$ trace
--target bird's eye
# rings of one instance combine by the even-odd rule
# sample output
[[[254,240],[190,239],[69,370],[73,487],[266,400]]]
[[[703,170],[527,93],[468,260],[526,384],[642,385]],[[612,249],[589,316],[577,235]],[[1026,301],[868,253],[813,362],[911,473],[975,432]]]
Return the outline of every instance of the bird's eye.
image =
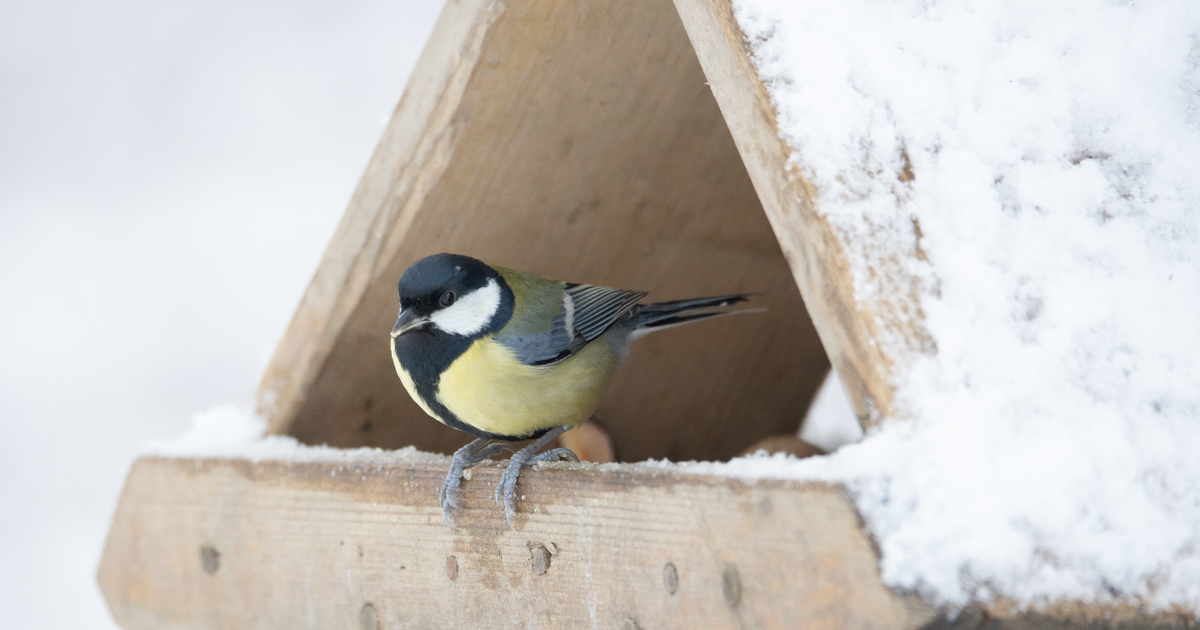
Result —
[[[456,298],[456,293],[452,291],[448,291],[440,295],[439,302],[442,307],[447,307],[451,305],[455,302]]]

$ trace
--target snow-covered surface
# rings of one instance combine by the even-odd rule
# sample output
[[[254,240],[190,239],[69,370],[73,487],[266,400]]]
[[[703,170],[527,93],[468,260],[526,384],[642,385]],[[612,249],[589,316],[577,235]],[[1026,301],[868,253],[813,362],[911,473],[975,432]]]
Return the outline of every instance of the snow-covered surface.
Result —
[[[894,334],[879,341],[895,362],[900,418],[828,458],[795,464],[782,474],[847,480],[881,549],[884,581],[954,604],[1004,594],[1028,605],[1061,598],[1101,601],[1131,596],[1158,608],[1177,603],[1200,609],[1200,4],[1192,0],[1148,2],[986,0],[946,3],[921,0],[735,0],[735,9],[778,112],[781,134],[796,150],[795,161],[819,191],[818,208],[848,245],[857,298],[872,306],[915,285],[932,347]]]
[[[836,370],[830,370],[807,412],[798,435],[802,439],[823,449],[827,452],[832,452],[846,444],[856,442],[862,439],[863,433],[861,425],[851,407]]]
[[[148,439],[182,434],[194,411],[225,401],[249,402],[265,361],[288,323],[433,26],[442,2],[420,0],[313,3],[260,0],[125,1],[47,0],[36,2],[0,2],[0,428],[0,609],[0,628],[84,630],[115,629],[96,584],[96,569],[121,486],[140,445]]]
[[[266,435],[267,422],[244,406],[224,405],[194,414],[192,428],[179,438],[166,440],[152,440],[143,447],[141,455],[177,458],[228,458],[255,461],[324,462],[338,463],[403,461],[418,462],[447,459],[440,455],[421,452],[412,447],[395,450],[372,448],[341,449],[322,445],[304,445],[291,436]]]
[[[267,422],[247,407],[232,405],[222,405],[193,415],[191,428],[178,438],[148,441],[141,449],[141,456],[183,459],[238,459],[256,462],[268,461],[294,463],[317,462],[337,464],[367,463],[388,465],[392,464],[443,463],[448,466],[451,458],[443,455],[424,452],[411,447],[394,450],[371,448],[342,449],[321,445],[307,445],[290,436],[266,435]],[[635,471],[662,474],[711,475],[739,479],[750,482],[766,478],[808,480],[813,475],[796,466],[801,461],[785,454],[768,455],[764,450],[756,454],[724,462],[674,462],[664,459],[632,463],[539,463],[538,466],[565,467],[617,472]],[[502,466],[507,464],[499,460],[485,460],[484,465]]]

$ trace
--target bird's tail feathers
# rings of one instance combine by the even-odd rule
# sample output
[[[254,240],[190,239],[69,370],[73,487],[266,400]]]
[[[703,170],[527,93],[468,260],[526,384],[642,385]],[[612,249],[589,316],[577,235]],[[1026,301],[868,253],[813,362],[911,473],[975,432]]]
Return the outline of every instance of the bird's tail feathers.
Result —
[[[746,294],[730,295],[655,303],[643,305],[638,313],[634,317],[634,335],[639,337],[654,331],[660,330],[718,316],[740,313],[761,312],[767,309],[748,309],[713,311],[707,309],[718,309],[746,301],[750,296]]]

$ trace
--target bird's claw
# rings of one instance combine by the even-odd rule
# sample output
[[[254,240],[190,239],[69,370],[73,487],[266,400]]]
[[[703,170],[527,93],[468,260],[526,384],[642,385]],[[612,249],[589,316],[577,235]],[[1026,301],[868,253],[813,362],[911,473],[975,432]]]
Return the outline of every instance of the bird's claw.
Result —
[[[488,458],[505,450],[512,452],[513,448],[510,444],[499,442],[486,446],[475,454],[474,459],[476,463]]]
[[[514,453],[496,486],[495,501],[504,506],[506,518],[510,527],[516,514],[515,501],[515,490],[521,469],[539,462],[557,460],[579,461],[578,457],[567,448],[556,448],[540,453],[536,452],[571,427],[557,427],[520,450]],[[513,450],[508,443],[490,443],[488,439],[480,438],[457,450],[453,457],[450,468],[439,491],[438,499],[446,524],[456,530],[451,519],[451,511],[462,507],[459,496],[463,475],[467,468],[504,450]]]
[[[525,458],[518,458],[519,453],[512,458],[497,484],[495,492],[495,499],[496,503],[503,505],[508,523],[512,528],[512,521],[516,514],[514,497],[517,482],[521,469],[525,463]]]
[[[527,466],[546,461],[570,461],[578,463],[580,461],[578,456],[572,450],[565,448],[556,448],[538,454],[533,457],[527,462]]]
[[[453,529],[456,529],[451,520],[451,509],[455,509],[461,507],[458,501],[458,491],[461,485],[461,480],[464,467],[455,459],[443,483],[439,492],[439,504],[442,508],[445,523]]]
[[[490,440],[481,438],[473,441],[455,452],[450,468],[439,491],[439,504],[442,508],[445,523],[453,529],[456,529],[451,521],[451,510],[461,508],[459,493],[463,476],[465,469],[507,448],[512,449],[507,444],[499,443],[489,444]]]
[[[514,454],[497,484],[494,500],[504,508],[507,521],[511,529],[513,525],[513,520],[517,513],[515,505],[515,492],[521,469],[542,461],[564,460],[579,461],[578,457],[571,451],[565,448],[555,448],[542,453],[535,453],[537,447],[542,445],[531,445]],[[534,447],[534,451],[529,451],[530,447]]]

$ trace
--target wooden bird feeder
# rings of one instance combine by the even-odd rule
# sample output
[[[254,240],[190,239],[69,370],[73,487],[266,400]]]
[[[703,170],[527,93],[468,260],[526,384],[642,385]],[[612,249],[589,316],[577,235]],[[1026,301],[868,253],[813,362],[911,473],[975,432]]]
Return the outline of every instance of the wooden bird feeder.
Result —
[[[429,419],[405,394],[390,363],[387,334],[397,312],[396,281],[410,263],[433,252],[456,252],[552,278],[648,291],[654,301],[748,291],[767,312],[682,327],[640,341],[597,412],[620,460],[726,460],[766,437],[794,433],[832,361],[864,427],[892,413],[892,365],[871,341],[883,331],[924,339],[915,296],[898,295],[886,312],[871,311],[855,300],[846,245],[814,209],[816,193],[792,167],[768,95],[727,0],[451,0],[447,4],[340,224],[263,378],[259,404],[272,432],[337,447],[372,446],[449,453],[468,438]],[[779,481],[746,482],[686,474],[641,463],[592,467],[565,464],[526,471],[521,480],[520,516],[512,530],[489,495],[500,469],[482,465],[464,485],[466,504],[453,531],[444,525],[435,492],[448,464],[443,456],[388,454],[309,463],[143,457],[132,468],[105,550],[98,578],[114,617],[123,628],[772,628],[1051,627],[1068,623],[1173,622],[1124,609],[1076,606],[1041,616],[1018,615],[1000,603],[950,622],[914,595],[890,591],[879,578],[875,548],[839,486]]]
[[[726,460],[766,436],[795,432],[829,365],[793,275],[679,17],[670,2],[522,2],[448,5],[313,281],[262,380],[263,408],[273,430],[317,445],[403,447],[450,453],[470,438],[430,420],[398,385],[386,337],[398,309],[396,283],[406,266],[426,255],[449,251],[556,279],[647,291],[654,301],[750,291],[766,313],[678,329],[640,341],[595,415],[614,439],[617,456],[625,462],[652,458]]]

